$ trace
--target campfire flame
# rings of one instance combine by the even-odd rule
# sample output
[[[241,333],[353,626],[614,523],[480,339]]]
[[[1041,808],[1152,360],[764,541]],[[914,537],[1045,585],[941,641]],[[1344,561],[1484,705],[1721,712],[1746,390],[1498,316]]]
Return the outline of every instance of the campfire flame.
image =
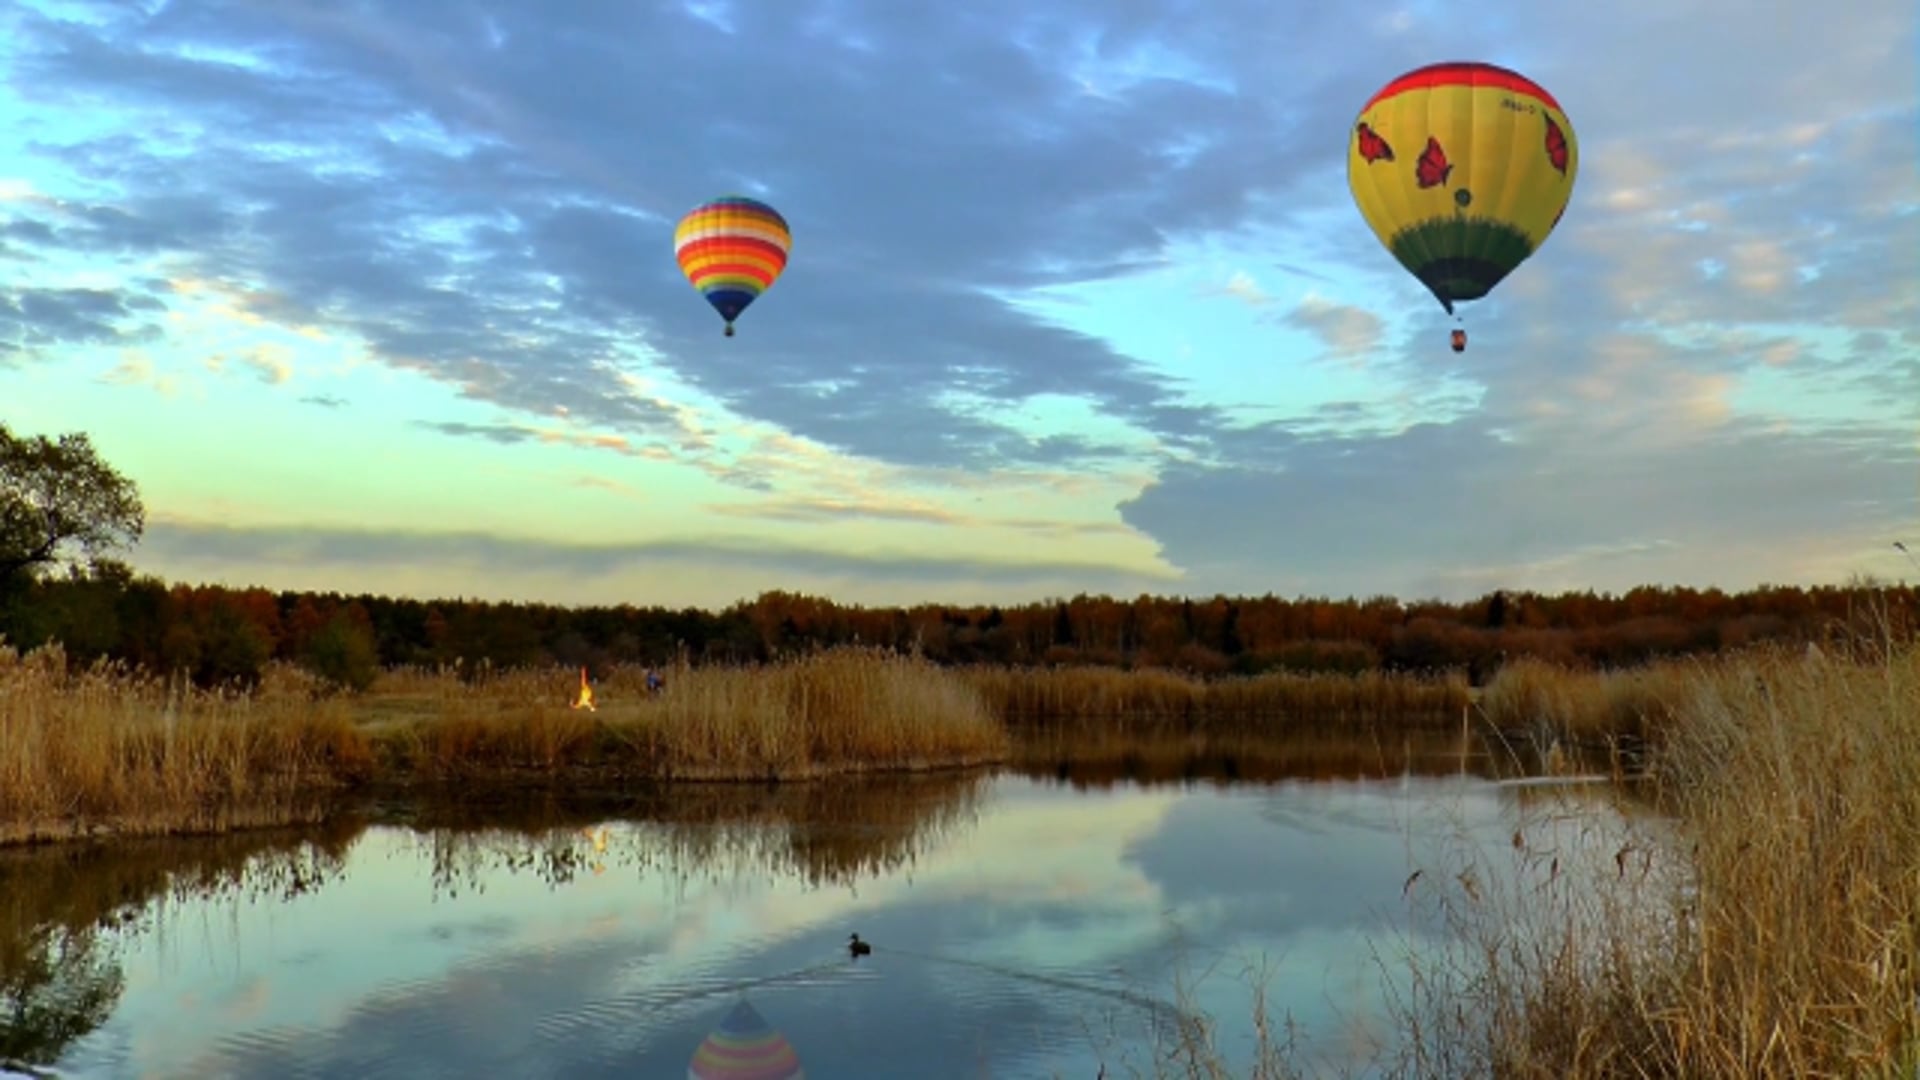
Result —
[[[591,712],[597,711],[594,701],[594,695],[588,680],[587,669],[584,665],[581,669],[581,677],[579,694],[571,705],[572,709],[585,709]]]

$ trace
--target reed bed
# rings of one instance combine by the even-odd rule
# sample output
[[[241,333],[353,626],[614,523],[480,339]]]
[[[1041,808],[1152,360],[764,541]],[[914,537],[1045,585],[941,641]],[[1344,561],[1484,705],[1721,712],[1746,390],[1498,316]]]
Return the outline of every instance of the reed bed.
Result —
[[[997,714],[1016,724],[1043,725],[1096,719],[1106,729],[1174,726],[1218,732],[1279,733],[1310,728],[1357,728],[1384,721],[1397,728],[1456,722],[1471,699],[1465,679],[1451,673],[1437,678],[1393,673],[1335,674],[1283,674],[1207,679],[1159,669],[1123,671],[1094,666],[1045,669],[974,668],[966,671],[967,680],[984,695]]]
[[[1480,866],[1481,889],[1439,888],[1429,895],[1452,936],[1466,947],[1417,955],[1403,1017],[1413,1036],[1404,1074],[1582,1078],[1912,1076],[1920,1067],[1920,648],[1884,643],[1869,654],[1828,659],[1774,650],[1615,675],[1528,674],[1531,709],[1552,723],[1606,725],[1633,711],[1650,687],[1666,688],[1652,736],[1650,799],[1661,823],[1577,880],[1556,852],[1516,833],[1510,890],[1485,889],[1498,875]],[[1472,865],[1458,874],[1429,873],[1428,881],[1474,880]]]
[[[1578,670],[1531,658],[1523,658],[1503,666],[1482,690],[1477,703],[1482,716],[1500,730],[1537,732],[1576,743],[1589,743],[1624,736],[1643,739],[1672,718],[1679,704],[1688,698],[1701,669],[1683,664],[1668,663],[1601,674]]]
[[[519,670],[464,679],[450,671],[394,673],[363,705],[369,728],[415,771],[442,776],[500,769],[544,770],[604,766],[664,779],[788,779],[850,772],[916,770],[990,763],[1003,759],[1010,746],[1006,732],[978,693],[953,673],[920,659],[877,649],[842,647],[781,664],[673,669],[663,693],[648,693],[644,668],[615,667],[591,683],[594,710],[575,708],[582,673],[576,669]]]
[[[958,677],[921,660],[872,650],[840,649],[774,667],[674,671],[667,692],[649,696],[640,671],[618,670],[594,684],[598,711],[575,708],[580,672],[518,670],[465,680],[453,672],[401,672],[363,698],[333,696],[294,668],[275,666],[254,692],[200,690],[109,664],[71,673],[62,652],[53,646],[25,656],[0,648],[0,844],[108,831],[122,834],[215,831],[238,826],[312,820],[325,812],[328,793],[369,782],[441,782],[474,778],[552,780],[566,773],[599,771],[618,779],[787,779],[847,772],[933,769],[998,761],[1008,754],[1009,736],[974,689]]]
[[[305,683],[292,672],[274,672],[259,693],[205,692],[107,663],[72,673],[58,645],[23,656],[0,645],[0,842],[44,839],[86,832],[190,832],[311,820],[320,814],[313,794],[372,766],[368,745],[341,704],[312,702],[301,691]]]

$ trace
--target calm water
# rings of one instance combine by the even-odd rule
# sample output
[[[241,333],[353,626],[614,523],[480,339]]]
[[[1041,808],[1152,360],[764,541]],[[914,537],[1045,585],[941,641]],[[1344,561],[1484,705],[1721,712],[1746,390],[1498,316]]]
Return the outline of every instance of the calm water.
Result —
[[[1178,999],[1216,1019],[1215,1044],[1232,1061],[1251,1046],[1251,985],[1263,967],[1270,1011],[1292,1015],[1311,1061],[1350,1061],[1393,1033],[1381,1014],[1382,956],[1424,937],[1402,894],[1411,866],[1438,866],[1450,839],[1502,850],[1542,790],[1459,775],[1358,780],[1082,785],[1005,775],[745,792],[709,788],[618,811],[545,806],[366,826],[347,822],[319,832],[0,853],[0,1055],[74,1077],[681,1077],[716,1027],[764,1022],[812,1077],[1076,1077],[1149,1075],[1178,1028]],[[874,944],[874,954],[851,961],[844,944],[853,931]]]

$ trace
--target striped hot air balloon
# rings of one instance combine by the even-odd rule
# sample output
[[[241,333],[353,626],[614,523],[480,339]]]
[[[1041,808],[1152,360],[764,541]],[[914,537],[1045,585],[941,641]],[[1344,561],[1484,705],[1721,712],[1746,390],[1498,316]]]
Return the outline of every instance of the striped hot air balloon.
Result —
[[[1348,176],[1352,195],[1367,224],[1400,264],[1426,286],[1449,314],[1458,303],[1480,300],[1542,246],[1568,206],[1579,164],[1579,148],[1571,121],[1551,93],[1524,75],[1483,61],[1432,64],[1398,76],[1369,98],[1349,132]],[[1465,348],[1465,332],[1457,329],[1451,334],[1454,352]]]
[[[675,254],[680,267],[693,285],[725,320],[725,336],[734,336],[734,320],[780,276],[786,265],[791,245],[791,234],[786,220],[768,204],[744,196],[728,195],[703,203],[685,214],[675,230]]]
[[[804,1080],[804,1074],[795,1049],[778,1031],[774,1030],[748,1002],[742,999],[696,1050],[689,1067],[688,1080]]]

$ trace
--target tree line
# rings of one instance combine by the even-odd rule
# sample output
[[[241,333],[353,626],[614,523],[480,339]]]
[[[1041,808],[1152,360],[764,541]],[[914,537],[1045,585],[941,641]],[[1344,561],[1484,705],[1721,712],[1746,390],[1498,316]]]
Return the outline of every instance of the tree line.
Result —
[[[111,562],[34,578],[0,599],[0,634],[18,649],[58,640],[75,662],[111,658],[209,683],[256,679],[268,660],[298,661],[336,681],[364,687],[381,666],[458,664],[465,670],[540,664],[580,665],[759,662],[838,644],[870,644],[917,652],[940,664],[1160,666],[1200,674],[1459,669],[1481,679],[1507,660],[1527,655],[1576,666],[1613,667],[1770,641],[1800,643],[1891,616],[1903,627],[1920,591],[1867,586],[1767,587],[1743,592],[1647,587],[1616,595],[1576,592],[1549,595],[1499,592],[1467,602],[1258,597],[1075,596],[1014,606],[859,607],[792,592],[772,592],[717,610],[620,605],[588,607],[280,591],[166,583]]]
[[[822,647],[858,643],[915,651],[940,664],[1160,666],[1200,674],[1455,669],[1480,680],[1504,662],[1524,655],[1577,666],[1613,667],[1764,642],[1812,642],[1871,621],[1908,634],[1920,589],[1864,584],[1810,587],[1771,586],[1742,591],[1648,586],[1621,594],[1497,592],[1466,602],[1259,597],[1074,596],[1009,606],[859,606],[778,590],[715,611],[626,604],[590,607],[278,591],[162,582],[106,556],[137,543],[145,517],[132,485],[101,461],[84,435],[18,439],[0,425],[0,636],[17,649],[58,641],[78,663],[110,658],[207,683],[256,681],[268,660],[300,662],[340,685],[365,687],[382,666],[457,664],[463,672],[546,663],[577,665],[759,662]]]

